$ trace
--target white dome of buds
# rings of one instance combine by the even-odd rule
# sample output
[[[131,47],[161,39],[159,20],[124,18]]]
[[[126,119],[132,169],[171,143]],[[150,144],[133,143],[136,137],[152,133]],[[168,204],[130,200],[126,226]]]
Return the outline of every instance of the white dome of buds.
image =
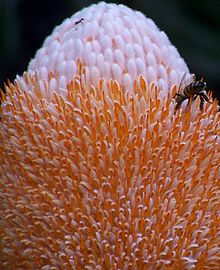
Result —
[[[55,82],[52,90],[59,88],[66,88],[66,84],[70,81],[77,72],[77,60],[79,57],[86,66],[85,74],[88,81],[96,87],[100,78],[117,80],[118,83],[124,86],[127,91],[133,91],[133,80],[142,75],[148,83],[156,82],[164,88],[164,96],[172,86],[179,83],[183,73],[189,73],[188,69],[184,61],[180,56],[176,48],[172,45],[164,32],[161,32],[152,20],[147,18],[141,13],[133,10],[123,5],[109,4],[102,2],[96,5],[93,5],[78,12],[55,28],[52,34],[45,41],[42,48],[38,50],[34,59],[30,62],[29,71],[34,71],[38,70],[41,78],[47,79],[49,72],[58,73],[59,77],[58,86]]]

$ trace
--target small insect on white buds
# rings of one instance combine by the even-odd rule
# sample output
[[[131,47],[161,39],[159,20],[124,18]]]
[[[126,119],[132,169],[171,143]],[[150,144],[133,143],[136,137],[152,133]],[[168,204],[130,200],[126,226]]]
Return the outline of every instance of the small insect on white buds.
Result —
[[[83,18],[81,18],[74,23],[74,24],[76,28],[74,29],[77,30],[78,30],[78,27],[77,26],[84,22],[85,19]]]
[[[164,69],[166,74],[162,78],[166,85],[164,89],[172,88],[177,82],[173,78],[172,74],[175,72],[177,79],[185,72],[189,74],[187,66],[175,47],[171,44],[165,33],[160,31],[158,27],[148,18],[139,12],[134,11],[122,5],[101,3],[93,5],[78,12],[58,26],[52,34],[47,39],[42,48],[31,61],[29,67],[29,71],[38,70],[43,66],[52,71],[60,76],[65,75],[69,83],[78,72],[69,73],[69,69],[65,69],[60,70],[59,66],[61,62],[59,56],[63,54],[63,57],[68,67],[70,62],[77,63],[77,59],[80,58],[82,63],[87,66],[87,73],[91,75],[91,69],[95,67],[99,69],[100,77],[108,81],[117,78],[122,83],[126,74],[133,80],[143,76],[149,84],[154,83],[158,85],[161,78],[158,67],[159,65]],[[89,76],[89,83],[93,83],[94,88],[98,86],[99,81],[95,81],[93,77]],[[115,63],[120,67],[120,72],[115,76]],[[95,61],[91,63],[89,60],[91,54],[95,54]],[[136,91],[134,86],[126,90],[131,93]],[[100,69],[100,61],[96,61],[98,56],[101,60],[102,55],[103,61]],[[109,66],[109,70],[107,73],[104,67],[107,62]],[[47,59],[46,64],[44,58]]]
[[[83,18],[79,19],[79,20],[75,22],[75,25],[77,25],[83,22],[84,20],[84,18]]]

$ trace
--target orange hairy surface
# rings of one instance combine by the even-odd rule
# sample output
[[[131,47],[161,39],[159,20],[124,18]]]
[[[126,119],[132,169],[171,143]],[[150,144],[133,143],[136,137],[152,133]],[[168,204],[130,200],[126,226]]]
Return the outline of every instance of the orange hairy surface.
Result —
[[[154,84],[148,85],[142,77],[134,82],[135,94],[130,94],[115,81],[100,80],[97,88],[93,88],[77,75],[68,85],[66,95],[54,93],[48,98],[46,93],[49,83],[45,81],[43,92],[36,75],[24,73],[24,86],[9,83],[6,96],[2,105],[0,125],[0,238],[0,268],[7,269],[190,269],[219,269],[220,259],[219,235],[220,221],[219,209],[220,203],[220,172],[219,115],[217,111],[217,102],[206,104],[201,113],[198,100],[186,111],[180,111],[174,116],[174,106],[169,97],[160,99],[160,90]],[[172,89],[172,94],[178,89]],[[51,75],[50,80],[56,78]]]

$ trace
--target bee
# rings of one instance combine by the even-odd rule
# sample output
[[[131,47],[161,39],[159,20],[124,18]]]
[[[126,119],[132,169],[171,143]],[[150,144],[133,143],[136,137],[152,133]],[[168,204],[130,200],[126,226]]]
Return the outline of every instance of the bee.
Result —
[[[173,98],[175,98],[176,102],[175,111],[176,112],[183,102],[184,100],[188,99],[188,103],[187,106],[189,105],[191,98],[193,102],[199,95],[200,99],[200,110],[202,110],[204,105],[204,103],[205,101],[211,103],[209,100],[209,98],[206,93],[206,82],[205,82],[201,79],[200,81],[196,81],[194,74],[193,77],[193,81],[183,87],[182,86],[183,81],[185,78],[186,74],[185,72],[181,80],[178,93],[175,94]],[[180,89],[183,88],[182,93],[180,93]]]

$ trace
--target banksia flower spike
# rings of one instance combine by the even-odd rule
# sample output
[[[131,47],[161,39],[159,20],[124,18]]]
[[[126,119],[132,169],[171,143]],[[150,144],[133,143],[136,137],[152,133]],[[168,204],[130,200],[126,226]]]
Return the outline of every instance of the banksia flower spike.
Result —
[[[7,95],[2,98],[0,129],[0,235],[0,269],[219,269],[220,261],[220,167],[219,115],[216,101],[204,104],[204,109],[200,112],[198,99],[184,111],[184,103],[175,115],[175,103],[170,99],[177,92],[183,73],[190,77],[187,66],[165,34],[158,29],[153,22],[142,14],[120,5],[102,3],[82,10],[56,28],[30,63],[28,71],[6,86]]]

